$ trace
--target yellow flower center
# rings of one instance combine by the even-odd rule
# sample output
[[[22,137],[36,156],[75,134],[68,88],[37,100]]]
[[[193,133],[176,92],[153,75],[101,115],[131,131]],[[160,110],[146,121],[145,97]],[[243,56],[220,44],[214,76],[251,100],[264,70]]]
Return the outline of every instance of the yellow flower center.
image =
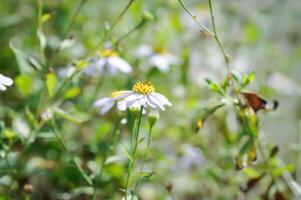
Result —
[[[138,82],[133,86],[132,91],[133,91],[140,94],[147,94],[151,93],[155,91],[155,88],[152,83],[148,81],[143,81],[145,82]]]
[[[104,50],[100,52],[100,56],[105,57],[118,56],[118,52],[114,51],[110,49],[104,49]]]
[[[163,54],[167,53],[167,50],[164,48],[160,46],[155,46],[154,48],[154,52],[158,53],[159,54]]]

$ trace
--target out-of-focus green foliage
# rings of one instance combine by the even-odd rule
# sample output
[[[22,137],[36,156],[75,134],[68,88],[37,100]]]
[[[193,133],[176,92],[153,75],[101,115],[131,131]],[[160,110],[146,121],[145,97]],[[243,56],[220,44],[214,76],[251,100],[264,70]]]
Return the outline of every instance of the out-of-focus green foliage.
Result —
[[[226,51],[231,73],[227,70],[223,55],[213,37],[202,30],[183,8],[177,0],[136,0],[129,4],[130,0],[75,0],[71,1],[53,0],[0,0],[0,73],[13,79],[15,84],[0,93],[0,199],[124,199],[129,162],[135,154],[136,160],[130,182],[130,190],[135,192],[135,198],[148,200],[167,199],[187,200],[192,199],[299,199],[301,195],[300,129],[301,107],[300,94],[301,55],[300,40],[300,0],[276,1],[213,1],[215,20],[218,35]],[[129,111],[121,112],[114,106],[106,115],[99,115],[99,109],[92,105],[97,99],[110,96],[113,91],[131,90],[135,82],[149,80],[155,85],[156,91],[166,96],[172,102],[172,107],[167,107],[152,128],[150,146],[145,163],[144,158],[147,147],[149,123],[147,114],[142,116],[137,151],[134,155],[130,148],[131,137],[135,124],[135,113]],[[120,73],[112,75],[105,71],[88,76],[85,71],[94,59],[104,54],[104,49],[113,46],[114,53],[128,62],[134,68],[130,74]],[[267,98],[267,110],[273,110],[269,104],[275,99],[279,101],[279,108],[267,113],[253,109],[249,102],[239,102],[241,95],[250,91]],[[212,30],[208,1],[182,0],[201,23]],[[153,54],[173,56],[168,72],[152,66],[150,61]],[[148,45],[153,51],[150,56],[141,56],[138,49],[143,45]]]

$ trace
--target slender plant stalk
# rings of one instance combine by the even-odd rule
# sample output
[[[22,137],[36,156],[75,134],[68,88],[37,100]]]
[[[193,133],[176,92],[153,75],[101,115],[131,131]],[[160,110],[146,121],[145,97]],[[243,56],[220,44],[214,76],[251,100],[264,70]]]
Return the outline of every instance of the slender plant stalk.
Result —
[[[84,5],[88,0],[81,0],[74,13],[66,30],[63,34],[62,39],[62,41],[57,48],[56,48],[50,61],[47,69],[51,68],[53,65],[57,55],[58,55],[62,47],[62,45],[64,41],[68,36],[74,25],[77,17]]]
[[[136,0],[129,0],[128,4],[126,6],[122,11],[117,18],[108,29],[104,31],[104,34],[102,38],[97,44],[95,50],[96,50],[106,41],[108,37],[112,32],[117,25],[122,19],[125,14],[129,9],[134,2]]]
[[[116,44],[118,44],[124,39],[132,34],[136,31],[138,30],[145,25],[147,21],[146,19],[142,19],[138,24],[126,33],[119,38],[117,39]]]
[[[125,200],[127,200],[128,193],[129,189],[129,185],[131,177],[132,171],[133,171],[136,159],[136,153],[138,145],[139,139],[139,133],[141,124],[141,120],[142,116],[143,106],[141,106],[138,118],[136,117],[135,119],[133,131],[131,137],[131,151],[130,149],[131,155],[129,156],[131,156],[128,168],[128,172],[126,180],[126,189]],[[131,196],[131,200],[132,198],[134,196]]]
[[[72,154],[67,148],[61,137],[61,135],[57,130],[56,125],[54,120],[52,120],[52,128],[51,126],[53,133],[54,133],[57,140],[60,144],[62,148],[65,152],[68,155],[75,166],[80,173],[83,178],[89,186],[93,186],[93,184],[91,180],[88,176],[84,171],[80,165],[76,160],[74,156]]]
[[[41,19],[43,14],[43,4],[42,0],[38,0],[38,31],[42,31],[43,29],[43,23]],[[43,67],[45,67],[45,61],[46,63],[45,56],[45,52],[44,48],[40,42],[40,56],[41,62]]]
[[[178,1],[183,8],[188,14],[199,26],[203,32],[208,33],[213,36],[214,36],[214,32],[213,34],[212,31],[211,31],[203,24],[197,19],[197,16],[193,15],[191,11],[190,11],[186,5],[182,0],[178,0]]]
[[[146,149],[145,149],[141,165],[140,170],[140,172],[143,172],[144,165],[148,157],[148,153],[150,149],[151,139],[152,132],[153,126],[154,125],[151,125],[148,132],[147,142]],[[140,180],[138,180],[135,186],[135,193],[138,189],[138,187],[142,180],[141,178]]]

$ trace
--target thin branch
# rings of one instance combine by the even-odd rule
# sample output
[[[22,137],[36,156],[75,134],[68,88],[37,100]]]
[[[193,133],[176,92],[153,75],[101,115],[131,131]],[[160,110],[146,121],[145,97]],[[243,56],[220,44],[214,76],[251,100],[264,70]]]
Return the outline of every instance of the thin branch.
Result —
[[[77,17],[80,12],[80,11],[84,5],[88,0],[81,0],[75,11],[67,28],[63,35],[62,40],[62,41],[59,46],[58,46],[54,52],[54,53],[50,61],[49,65],[47,69],[51,68],[53,65],[57,55],[58,55],[62,47],[62,45],[64,41],[68,36],[74,25]]]
[[[209,4],[211,19],[212,26],[214,35],[213,35],[223,55],[225,62],[227,66],[228,71],[230,72],[230,70],[229,59],[221,42],[218,36],[215,23],[215,19],[213,11],[212,2],[212,0],[209,0]]]
[[[190,11],[186,5],[182,0],[178,0],[178,1],[183,8],[194,21],[199,25],[203,32],[208,33],[212,36],[214,36],[214,32],[213,34],[212,31],[211,31],[203,24],[197,19],[197,16],[193,15],[191,11]]]
[[[129,0],[128,4],[126,6],[116,19],[109,28],[109,29],[104,31],[104,34],[102,38],[97,44],[95,48],[96,49],[106,41],[108,36],[110,35],[113,30],[122,19],[125,14],[129,9],[134,2],[136,0]]]

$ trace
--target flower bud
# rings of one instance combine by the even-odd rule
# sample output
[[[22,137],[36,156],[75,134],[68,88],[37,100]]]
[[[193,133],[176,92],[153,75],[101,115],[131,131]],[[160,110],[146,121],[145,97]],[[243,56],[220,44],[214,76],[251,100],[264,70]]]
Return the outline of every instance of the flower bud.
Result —
[[[151,110],[148,115],[148,119],[151,127],[154,125],[159,118],[160,115],[158,110]]]
[[[149,21],[154,20],[154,15],[151,13],[147,11],[144,11],[142,15],[143,19]]]
[[[24,192],[28,193],[32,193],[34,189],[33,185],[29,184],[25,184],[24,186],[23,184],[23,188]]]

